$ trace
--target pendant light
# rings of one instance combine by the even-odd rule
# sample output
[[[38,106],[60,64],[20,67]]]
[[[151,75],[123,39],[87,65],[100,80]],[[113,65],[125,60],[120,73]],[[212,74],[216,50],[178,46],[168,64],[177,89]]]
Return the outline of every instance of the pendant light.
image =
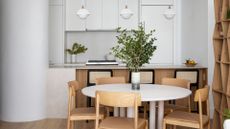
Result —
[[[84,0],[82,0],[82,4],[81,9],[80,8],[77,12],[77,14],[80,18],[81,19],[86,19],[90,14],[90,12],[86,9],[85,8],[85,4]]]
[[[125,0],[125,8],[121,10],[120,16],[124,19],[129,19],[133,14],[133,12],[132,11],[128,9],[127,0]]]
[[[176,14],[172,8],[171,9],[171,5],[170,4],[167,10],[165,10],[165,11],[163,15],[164,15],[166,19],[170,20],[173,19]]]

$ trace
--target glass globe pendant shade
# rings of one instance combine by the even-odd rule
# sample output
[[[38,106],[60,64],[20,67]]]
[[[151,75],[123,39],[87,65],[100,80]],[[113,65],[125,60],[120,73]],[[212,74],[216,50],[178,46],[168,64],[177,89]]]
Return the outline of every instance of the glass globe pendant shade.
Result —
[[[126,9],[121,10],[120,16],[124,19],[128,19],[132,17],[131,16],[133,15],[133,12],[132,11],[128,9],[127,4],[125,8]]]
[[[77,11],[77,15],[82,19],[86,19],[90,14],[90,12],[86,9],[85,9],[83,5],[82,8]]]
[[[176,14],[172,8],[171,7],[170,5],[169,8],[165,11],[163,15],[166,17],[164,18],[171,20],[169,19],[173,19]]]

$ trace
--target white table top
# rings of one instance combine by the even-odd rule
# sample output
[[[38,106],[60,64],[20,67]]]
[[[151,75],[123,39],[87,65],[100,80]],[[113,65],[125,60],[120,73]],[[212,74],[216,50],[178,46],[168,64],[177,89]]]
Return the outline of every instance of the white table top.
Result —
[[[131,84],[107,84],[103,85],[99,85],[86,87],[82,89],[82,93],[87,96],[91,97],[95,97],[95,92],[100,90],[101,91],[121,92],[138,92],[142,95],[141,96],[142,101],[163,101],[177,99],[183,98],[189,96],[191,93],[191,91],[187,89],[178,87],[164,85],[154,84],[141,84],[140,86],[140,90],[132,90],[131,88]]]

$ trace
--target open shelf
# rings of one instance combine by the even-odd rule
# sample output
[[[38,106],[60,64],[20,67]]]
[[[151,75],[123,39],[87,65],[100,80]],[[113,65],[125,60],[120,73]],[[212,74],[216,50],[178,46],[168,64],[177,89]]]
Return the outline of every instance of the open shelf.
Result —
[[[214,40],[213,43],[215,57],[215,61],[220,61],[221,60],[221,56],[222,52],[221,53],[222,50],[223,40]]]
[[[216,21],[220,21],[221,20],[222,6],[222,1],[224,0],[214,0],[215,7],[214,5],[215,11],[215,19]]]
[[[213,37],[217,39],[223,39],[224,37],[222,26],[221,22],[222,23],[221,21],[219,24],[218,22],[215,26],[214,32],[214,36]]]
[[[229,96],[230,96],[230,77],[229,75],[227,84],[226,95]],[[229,71],[230,73],[230,68]]]
[[[228,105],[226,96],[223,94],[222,94],[220,107],[220,111],[222,114],[227,107],[228,109]]]
[[[222,91],[225,92],[227,91],[228,78],[229,72],[229,65],[227,64],[222,63],[221,66],[221,73],[222,87]]]
[[[230,96],[228,96],[226,97],[227,101],[227,105],[230,110]]]
[[[221,55],[221,61],[224,62],[229,62],[229,53],[228,44],[226,39],[224,39],[222,44],[222,48],[221,52],[222,50]]]
[[[220,111],[221,106],[220,108],[220,106],[222,98],[222,94],[218,92],[214,91],[213,92],[214,106],[216,110]]]
[[[213,129],[219,129],[220,125],[220,116],[219,111],[218,113],[215,109],[213,118],[215,121],[213,123]]]
[[[214,72],[213,81],[212,88],[218,91],[222,91],[222,84],[221,73],[220,64],[216,63],[215,64],[215,68]]]

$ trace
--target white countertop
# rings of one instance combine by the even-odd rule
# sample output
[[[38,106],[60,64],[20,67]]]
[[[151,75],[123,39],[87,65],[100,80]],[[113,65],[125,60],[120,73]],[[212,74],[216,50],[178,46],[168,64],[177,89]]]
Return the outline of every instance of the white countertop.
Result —
[[[49,65],[50,68],[67,68],[84,69],[128,69],[124,64],[120,65],[86,65],[83,63],[78,63],[76,64],[57,64]],[[147,64],[140,68],[143,69],[203,69],[208,68],[203,66],[197,65],[193,67],[188,67],[184,65],[167,65],[151,64]]]

